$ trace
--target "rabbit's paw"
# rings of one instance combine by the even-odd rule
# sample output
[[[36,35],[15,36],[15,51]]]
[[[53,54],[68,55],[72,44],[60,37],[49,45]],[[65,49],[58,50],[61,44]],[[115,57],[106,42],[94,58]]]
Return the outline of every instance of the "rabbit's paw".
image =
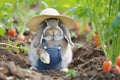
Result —
[[[62,68],[61,71],[66,72],[70,69],[67,68]]]
[[[45,64],[49,64],[50,62],[50,58],[48,53],[41,53],[40,56],[41,63],[42,62]]]
[[[30,67],[31,70],[36,70],[38,69],[34,67]]]

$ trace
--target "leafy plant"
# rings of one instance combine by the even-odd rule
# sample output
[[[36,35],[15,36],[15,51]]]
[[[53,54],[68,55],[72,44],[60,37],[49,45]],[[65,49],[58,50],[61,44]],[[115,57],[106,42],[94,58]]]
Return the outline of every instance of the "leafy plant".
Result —
[[[72,78],[77,76],[78,72],[72,69],[70,69],[66,74],[66,78],[71,78],[72,80]]]
[[[116,59],[120,54],[120,44],[119,46],[120,39],[120,35],[119,37],[120,33],[120,12],[119,12],[120,10],[118,9],[115,10],[113,9],[119,6],[120,6],[120,4],[117,3],[117,1],[114,2],[113,0],[110,0],[109,7],[108,6],[108,11],[105,11],[106,14],[102,16],[105,16],[104,19],[102,17],[97,11],[95,7],[93,11],[95,16],[94,15],[94,20],[95,24],[96,28],[95,26],[97,32],[99,36],[98,37],[100,45],[105,54],[105,56],[108,62],[110,60],[112,62],[112,66],[116,66]],[[112,5],[113,2],[117,4],[116,5]],[[111,15],[116,15],[116,17],[114,17],[112,16],[111,18]],[[112,13],[111,10],[114,10]],[[106,15],[107,13],[107,17]],[[120,3],[120,0],[119,2]],[[103,65],[104,67],[104,64]]]
[[[17,53],[19,52],[19,50],[23,51],[24,53],[28,52],[29,49],[25,46],[22,45],[18,46],[18,42],[15,42],[14,45],[10,44],[11,42],[12,41],[8,40],[8,43],[0,43],[0,45],[5,45],[7,50],[11,50],[15,48]]]
[[[120,44],[119,46],[120,39],[119,34],[120,36],[120,28],[119,30],[120,26],[120,12],[119,12],[116,17],[113,21],[111,25],[106,29],[105,29],[100,25],[102,24],[99,24],[99,28],[97,28],[98,33],[100,37],[99,38],[101,46],[104,52],[107,59],[112,61],[113,65],[115,65],[115,62],[116,58],[120,53]],[[96,26],[98,26],[97,24]]]
[[[110,61],[108,60],[112,61],[112,66],[115,66],[116,64],[116,57],[120,55],[120,44],[119,46],[120,39],[120,35],[119,37],[120,33],[120,0],[107,0],[109,1],[101,0],[80,0],[82,1],[77,0],[77,1],[76,5],[72,6],[71,7],[67,13],[71,14],[76,14],[77,18],[79,18],[83,19],[84,24],[85,23],[90,22],[92,25],[92,32],[90,32],[90,35],[92,35],[96,33],[97,31],[97,35],[95,39],[94,39],[98,46],[98,42],[100,46],[104,52],[107,60]],[[88,37],[86,38],[90,40],[90,36],[86,36]],[[72,10],[72,13],[71,12]]]
[[[15,0],[10,0],[12,1],[8,0],[3,0],[2,2],[1,0],[0,7],[0,15],[1,13],[0,18],[0,23],[2,23],[3,24],[1,28],[0,26],[1,33],[3,37],[4,35],[6,30],[5,29],[13,29],[14,28],[13,23],[13,17],[12,19],[14,12],[14,6]],[[3,27],[4,24],[4,28]],[[0,25],[1,25],[2,24],[0,24]],[[8,32],[8,34],[9,34],[9,33]],[[11,35],[10,34],[10,36],[11,36]]]
[[[15,8],[16,6],[15,10],[15,14],[17,17],[18,23],[17,27],[18,25],[17,29],[19,34],[17,37],[17,39],[22,41],[25,40],[25,36],[23,34],[26,29],[27,31],[26,23],[29,16],[31,16],[31,12],[30,11],[31,7],[35,2],[36,1],[38,0],[30,0],[32,1],[26,0],[16,0]],[[26,5],[27,3],[27,7]],[[32,13],[32,15],[33,15],[33,14]]]

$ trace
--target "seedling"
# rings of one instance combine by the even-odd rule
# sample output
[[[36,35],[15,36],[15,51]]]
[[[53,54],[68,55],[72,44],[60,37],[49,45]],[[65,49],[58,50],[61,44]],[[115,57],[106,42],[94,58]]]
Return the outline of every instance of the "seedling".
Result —
[[[14,45],[10,44],[11,42],[12,41],[8,40],[8,43],[0,43],[0,45],[5,45],[7,50],[11,50],[15,48],[17,53],[18,53],[19,50],[23,51],[24,53],[28,52],[29,49],[25,46],[22,45],[18,46],[18,42],[15,42]]]
[[[68,78],[72,79],[72,78],[77,76],[78,72],[72,69],[70,69],[66,74],[66,76],[64,77]]]
[[[77,46],[77,48],[82,48],[83,46],[83,44],[77,43],[75,43],[75,46]]]
[[[77,38],[77,36],[75,32],[73,31],[71,31],[71,37]]]

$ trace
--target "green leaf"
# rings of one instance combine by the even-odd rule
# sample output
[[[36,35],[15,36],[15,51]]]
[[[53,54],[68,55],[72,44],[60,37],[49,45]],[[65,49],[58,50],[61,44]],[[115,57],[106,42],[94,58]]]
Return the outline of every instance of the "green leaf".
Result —
[[[25,46],[20,45],[22,46],[18,47],[22,50],[20,51],[27,52],[28,52],[29,48]]]
[[[4,36],[6,31],[3,24],[1,22],[0,24],[0,36]]]
[[[118,13],[112,24],[112,26],[111,26],[113,30],[119,29],[120,27],[120,12],[118,12]]]
[[[4,9],[10,8],[12,5],[9,3],[5,3],[3,6]]]
[[[77,76],[78,72],[72,69],[70,69],[66,74],[66,78],[70,78],[75,77]]]

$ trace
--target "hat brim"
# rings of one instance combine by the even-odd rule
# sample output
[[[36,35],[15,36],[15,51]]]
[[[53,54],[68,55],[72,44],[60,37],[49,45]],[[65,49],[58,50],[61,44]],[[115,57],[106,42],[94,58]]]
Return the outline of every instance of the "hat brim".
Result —
[[[37,15],[39,16],[35,16],[30,19],[27,23],[27,27],[32,31],[35,32],[39,29],[40,25],[39,27],[40,23],[49,18],[55,18],[59,20],[66,26],[69,28],[74,26],[74,20],[71,18],[67,16],[59,15]]]

